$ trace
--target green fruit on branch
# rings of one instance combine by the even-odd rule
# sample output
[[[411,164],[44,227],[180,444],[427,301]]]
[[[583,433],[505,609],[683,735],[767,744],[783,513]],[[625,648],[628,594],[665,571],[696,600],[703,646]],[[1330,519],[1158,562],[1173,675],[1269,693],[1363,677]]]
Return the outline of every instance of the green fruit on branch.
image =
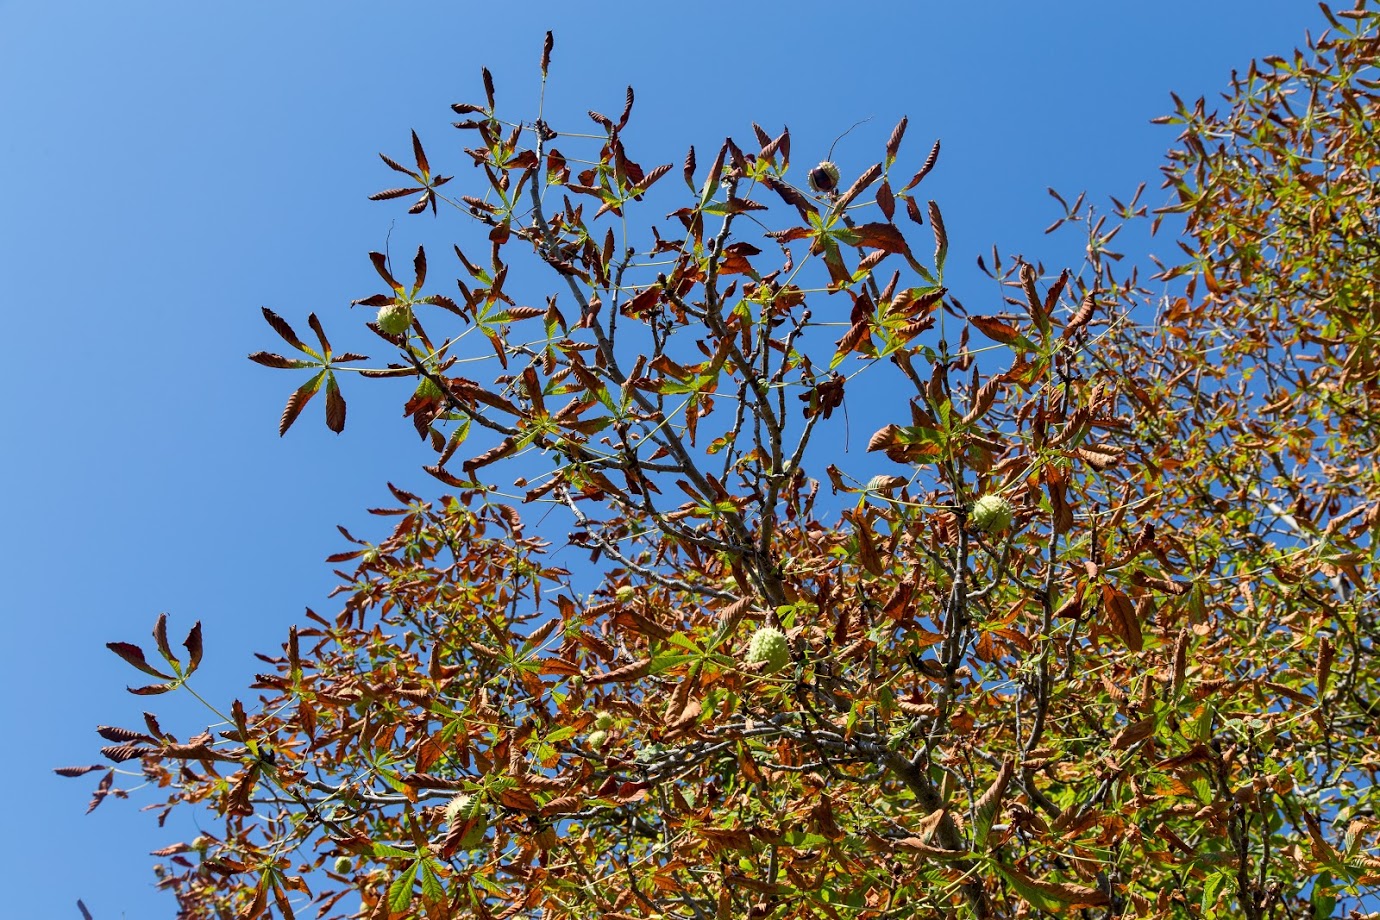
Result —
[[[629,585],[625,585],[619,587],[616,591],[616,598],[619,603],[627,604],[634,600],[636,593],[635,588]]]
[[[485,838],[489,825],[489,813],[487,805],[481,798],[462,793],[454,797],[445,807],[445,815],[451,830],[460,825],[469,822],[469,827],[459,839],[458,846],[462,849],[472,849],[478,846]]]
[[[599,729],[592,732],[587,736],[586,743],[588,747],[596,751],[601,749],[608,740],[608,731]]]
[[[347,856],[338,856],[334,863],[334,871],[338,874],[345,874],[350,872],[353,868],[353,860]]]
[[[413,321],[413,314],[410,306],[406,304],[387,304],[379,309],[376,321],[380,329],[390,335],[399,335],[405,333],[410,327]]]
[[[790,652],[787,637],[778,629],[768,626],[757,629],[750,641],[746,661],[750,665],[763,663],[762,671],[773,673],[785,667],[790,661]]]
[[[988,494],[980,497],[974,504],[968,520],[976,530],[983,532],[992,532],[1006,529],[1011,525],[1014,510],[1010,502],[998,495]]]
[[[613,715],[606,711],[601,711],[596,714],[595,727],[600,730],[607,730],[613,727],[615,721]]]

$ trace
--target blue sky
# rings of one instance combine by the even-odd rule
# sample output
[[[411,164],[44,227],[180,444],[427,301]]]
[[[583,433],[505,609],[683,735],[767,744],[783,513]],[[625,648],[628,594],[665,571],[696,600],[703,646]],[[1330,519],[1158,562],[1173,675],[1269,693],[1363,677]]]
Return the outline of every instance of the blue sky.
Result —
[[[98,919],[172,916],[172,900],[153,891],[148,850],[196,835],[190,813],[156,827],[150,791],[83,815],[93,782],[54,777],[52,767],[98,761],[96,724],[137,725],[145,703],[183,738],[207,726],[208,714],[179,695],[141,700],[120,689],[136,676],[103,647],[108,640],[145,641],[158,611],[169,611],[178,638],[197,618],[205,623],[207,655],[199,688],[216,703],[240,693],[307,606],[334,613],[327,555],[343,548],[334,524],[379,537],[364,508],[389,502],[384,482],[436,495],[395,390],[383,385],[349,387],[350,422],[342,437],[326,432],[315,404],[281,441],[276,419],[294,378],[246,362],[247,352],[280,347],[257,309],[266,304],[301,328],[312,310],[345,342],[350,300],[377,289],[365,252],[380,248],[395,218],[394,251],[441,243],[458,220],[422,226],[364,196],[393,183],[374,153],[406,154],[409,128],[420,131],[434,166],[460,173],[459,136],[450,127],[449,103],[480,98],[479,67],[489,65],[510,114],[535,111],[537,59],[544,31],[557,33],[548,109],[553,121],[620,107],[627,83],[639,93],[631,140],[651,149],[642,162],[679,161],[688,145],[712,151],[725,135],[750,136],[750,123],[792,128],[795,163],[814,161],[856,120],[873,118],[838,145],[836,160],[873,154],[902,113],[911,118],[905,151],[917,161],[937,136],[945,151],[926,188],[943,205],[956,267],[991,249],[1054,258],[1057,244],[1040,233],[1058,214],[1044,189],[1124,195],[1146,180],[1158,205],[1158,164],[1175,131],[1147,123],[1169,109],[1168,91],[1213,97],[1252,57],[1289,51],[1322,22],[1313,3],[1289,2],[899,2],[750,5],[650,4],[291,3],[0,3],[0,161],[7,190],[0,214],[0,275],[7,279],[6,360],[0,367],[0,429],[5,431],[0,545],[9,579],[0,601],[10,642],[0,712],[11,753],[0,764],[0,788],[7,790],[5,856],[13,916],[75,917],[80,896]],[[991,290],[971,280],[955,292],[974,309]]]

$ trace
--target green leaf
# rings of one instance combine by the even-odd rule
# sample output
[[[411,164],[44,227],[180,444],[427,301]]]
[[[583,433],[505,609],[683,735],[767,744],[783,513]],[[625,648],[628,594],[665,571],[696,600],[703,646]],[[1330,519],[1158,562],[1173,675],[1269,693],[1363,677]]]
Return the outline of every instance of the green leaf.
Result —
[[[421,865],[422,872],[421,883],[423,898],[429,902],[438,903],[446,900],[446,891],[443,883],[433,868],[431,860],[422,860]]]
[[[670,644],[675,645],[688,651],[697,654],[703,654],[703,649],[699,646],[689,637],[681,633],[673,633],[668,640]]]
[[[545,736],[544,741],[550,743],[554,743],[568,739],[576,734],[576,729],[572,725],[559,728]]]
[[[664,654],[654,656],[650,665],[650,673],[656,674],[677,666],[688,663],[697,659],[699,655],[686,655]]]
[[[414,895],[414,884],[420,860],[410,863],[407,869],[390,884],[388,894],[388,904],[391,912],[401,912],[407,910],[410,905]]]
[[[1222,889],[1229,880],[1230,874],[1225,871],[1220,871],[1208,877],[1204,886],[1201,904],[1201,910],[1204,915],[1212,915],[1215,911],[1215,907],[1219,895]]]
[[[415,859],[416,852],[398,848],[385,843],[377,842],[372,845],[372,854],[381,858],[392,858]]]
[[[1315,879],[1310,894],[1310,902],[1315,920],[1324,920],[1333,916],[1336,905],[1336,898],[1333,886],[1333,879],[1330,873],[1324,872]]]

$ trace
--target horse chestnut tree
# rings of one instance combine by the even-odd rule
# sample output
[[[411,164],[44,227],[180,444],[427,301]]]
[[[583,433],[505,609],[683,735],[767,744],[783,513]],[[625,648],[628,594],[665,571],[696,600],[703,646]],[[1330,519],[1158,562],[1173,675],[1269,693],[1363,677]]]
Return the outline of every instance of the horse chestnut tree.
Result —
[[[311,346],[276,312],[264,316],[297,356],[255,353],[260,365],[307,373],[281,416],[284,432],[323,387],[332,429],[346,421],[339,377],[351,371],[397,388],[415,432],[434,448],[438,498],[394,490],[393,531],[330,557],[344,567],[341,610],[297,624],[256,684],[263,704],[228,706],[228,730],[181,739],[151,715],[140,728],[101,728],[107,759],[135,763],[172,808],[200,808],[206,837],[159,851],[182,917],[778,918],[1327,916],[1365,908],[1378,878],[1374,739],[1380,706],[1374,536],[1380,524],[1380,363],[1375,352],[1380,139],[1373,126],[1380,17],[1362,2],[1291,60],[1269,58],[1233,81],[1222,113],[1178,103],[1181,143],[1164,168],[1171,201],[1153,214],[1134,197],[1105,216],[1078,198],[1059,222],[1087,232],[1086,263],[1061,270],[1010,257],[979,260],[1007,297],[970,312],[950,287],[942,206],[922,193],[940,144],[907,154],[904,118],[866,165],[792,166],[791,134],[762,130],[647,167],[627,147],[634,104],[569,125],[503,109],[486,70],[479,101],[454,105],[465,148],[455,192],[414,137],[410,164],[383,157],[402,182],[373,196],[436,215],[437,246],[418,249],[406,285],[383,253],[370,256],[387,290],[362,296],[383,361],[333,351],[316,316]],[[1158,301],[1108,247],[1121,221],[1175,221],[1186,263],[1162,267]],[[159,619],[154,665],[134,643],[110,647],[153,681],[142,695],[185,689],[203,653],[199,626],[176,654]],[[847,393],[889,414],[861,458],[836,452]],[[552,558],[554,545],[575,546],[586,565],[574,573]],[[437,250],[459,277],[436,282]],[[93,804],[116,791],[106,771]]]

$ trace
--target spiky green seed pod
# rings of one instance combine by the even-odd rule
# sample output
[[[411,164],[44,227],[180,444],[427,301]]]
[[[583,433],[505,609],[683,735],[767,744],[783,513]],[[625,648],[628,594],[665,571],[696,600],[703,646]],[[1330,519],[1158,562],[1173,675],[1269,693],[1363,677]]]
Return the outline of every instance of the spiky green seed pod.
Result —
[[[461,849],[472,849],[478,846],[485,838],[489,825],[489,814],[487,805],[481,798],[462,793],[453,798],[445,807],[445,813],[448,823],[452,828],[465,822],[472,822],[469,828],[461,837],[458,844]]]
[[[840,171],[834,163],[826,160],[821,162],[808,173],[807,180],[811,189],[820,193],[828,193],[837,190],[840,177]]]
[[[600,729],[592,732],[587,736],[586,741],[587,746],[594,750],[601,750],[608,738],[608,732],[604,730]]]
[[[764,663],[763,672],[773,673],[785,667],[790,661],[790,652],[787,637],[778,629],[771,627],[762,627],[755,632],[750,641],[746,660],[748,664]]]
[[[1011,525],[1014,510],[1010,502],[997,494],[988,494],[980,497],[974,504],[968,520],[975,529],[982,532],[1002,531]]]
[[[636,596],[636,591],[634,587],[630,585],[622,585],[616,591],[616,598],[619,603],[627,604],[632,602]]]
[[[389,304],[380,308],[377,317],[376,322],[380,329],[390,335],[399,335],[405,333],[410,327],[413,321],[413,314],[410,306],[406,304]]]
[[[615,721],[614,716],[610,713],[605,711],[601,711],[596,714],[595,727],[600,730],[607,730],[613,727]]]
[[[346,874],[351,872],[353,868],[353,860],[347,856],[338,856],[334,863],[334,871],[338,874]]]

